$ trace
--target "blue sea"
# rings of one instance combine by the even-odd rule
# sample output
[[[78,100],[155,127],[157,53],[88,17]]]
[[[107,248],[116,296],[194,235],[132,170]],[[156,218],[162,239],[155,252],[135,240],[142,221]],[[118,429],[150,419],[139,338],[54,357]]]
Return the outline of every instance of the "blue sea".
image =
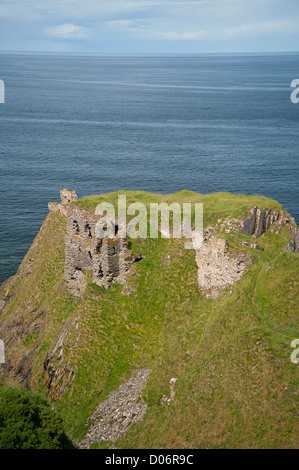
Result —
[[[143,190],[166,193],[187,189],[203,193],[228,190],[233,193],[260,194],[276,199],[299,221],[299,200],[298,191],[299,169],[299,106],[290,102],[291,81],[299,77],[299,54],[218,55],[73,55],[30,53],[0,53],[0,79],[4,80],[6,88],[5,104],[0,104],[0,283],[14,273],[31,244],[48,212],[47,202],[59,200],[59,190],[65,187],[75,190],[79,196],[125,189]]]

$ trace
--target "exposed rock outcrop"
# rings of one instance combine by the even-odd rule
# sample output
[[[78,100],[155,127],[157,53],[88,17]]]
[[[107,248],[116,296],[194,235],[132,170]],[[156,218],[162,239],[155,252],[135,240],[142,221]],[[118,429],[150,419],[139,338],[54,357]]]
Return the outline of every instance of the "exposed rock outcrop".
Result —
[[[295,252],[299,252],[299,230],[297,227],[293,226],[290,228],[291,241],[286,248],[287,248],[288,251]]]
[[[240,232],[248,236],[253,235],[256,239],[263,233],[268,231],[271,225],[275,222],[277,222],[280,217],[283,221],[283,214],[281,214],[281,211],[277,211],[270,209],[262,210],[255,206],[255,207],[251,209],[251,216],[243,221]]]
[[[5,362],[2,366],[2,371],[6,374],[13,376],[18,376],[21,383],[28,389],[32,378],[32,368],[36,352],[38,347],[35,338],[38,339],[40,333],[43,329],[44,325],[44,319],[46,315],[46,311],[32,306],[29,302],[26,309],[16,308],[13,315],[9,316],[6,322],[1,328],[1,338],[4,342],[5,346]],[[31,349],[24,354],[23,346],[32,341]]]
[[[242,233],[247,236],[252,236],[256,238],[269,231],[274,232],[278,232],[282,227],[287,226],[291,227],[295,225],[293,219],[289,217],[287,213],[283,210],[266,209],[262,210],[255,205],[250,211],[251,215],[244,220],[228,217],[227,218],[218,220],[218,225],[221,231],[225,231],[226,234],[235,233]]]
[[[271,209],[261,210],[257,207],[251,208],[251,216],[243,221],[240,232],[248,236],[252,235],[256,238],[269,231],[278,233],[284,226],[288,227],[291,241],[287,246],[286,249],[293,252],[299,252],[299,229],[296,227],[294,219],[283,211],[276,211]]]
[[[75,377],[75,372],[68,362],[65,361],[64,356],[64,350],[67,345],[69,338],[73,336],[76,338],[74,345],[77,346],[80,338],[80,334],[79,327],[80,317],[74,319],[72,323],[64,325],[61,332],[60,329],[58,340],[54,341],[54,346],[49,349],[43,364],[45,373],[45,380],[47,388],[52,398],[56,401],[62,397],[68,387],[70,387]]]

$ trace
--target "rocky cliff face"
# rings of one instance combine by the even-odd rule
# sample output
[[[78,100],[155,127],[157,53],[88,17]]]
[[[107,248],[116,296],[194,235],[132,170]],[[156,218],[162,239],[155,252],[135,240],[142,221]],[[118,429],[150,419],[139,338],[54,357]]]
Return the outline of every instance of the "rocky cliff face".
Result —
[[[244,429],[251,429],[250,444],[255,437],[256,424],[259,419],[261,428],[272,412],[274,425],[285,421],[284,429],[291,429],[293,423],[285,417],[291,399],[281,397],[285,392],[284,384],[293,384],[294,370],[290,358],[290,341],[297,336],[296,308],[298,301],[298,230],[292,219],[279,204],[264,198],[249,198],[232,195],[207,195],[206,217],[211,225],[205,228],[203,242],[195,251],[183,249],[185,240],[132,239],[130,245],[116,234],[114,239],[102,240],[96,234],[97,215],[87,208],[90,201],[77,203],[75,193],[62,190],[61,203],[49,203],[50,212],[17,273],[0,287],[0,338],[5,344],[5,363],[0,366],[6,374],[19,378],[26,387],[43,393],[67,418],[70,429],[80,425],[97,410],[97,425],[83,444],[124,436],[128,426],[142,418],[146,407],[130,400],[133,393],[129,379],[138,370],[151,369],[151,373],[142,394],[153,417],[143,435],[148,435],[152,426],[159,431],[155,416],[156,411],[161,416],[160,404],[171,412],[164,414],[166,437],[172,428],[172,420],[176,419],[176,429],[181,429],[187,415],[192,421],[192,428],[200,431],[203,435],[189,443],[190,425],[186,423],[186,441],[174,440],[175,445],[206,447],[212,442],[217,446],[222,445],[221,436],[231,436],[231,417],[222,413],[227,409],[227,400],[236,399],[236,414],[241,409],[245,419],[235,433],[243,437]],[[179,377],[175,398],[167,396],[170,377]],[[131,200],[145,199],[146,195],[130,194]],[[214,430],[223,425],[219,435],[213,442]],[[182,401],[192,408],[186,413],[181,405]],[[219,417],[217,425],[213,420],[214,409]],[[125,288],[116,287],[112,283],[125,283]],[[289,413],[298,413],[293,405]],[[289,433],[283,445],[289,445]],[[131,251],[142,254],[133,258]],[[283,433],[278,429],[278,443]],[[254,420],[248,425],[254,409]],[[129,387],[118,387],[125,382]],[[258,242],[262,251],[256,250]],[[96,289],[94,283],[104,288]],[[269,380],[276,388],[268,386]],[[210,401],[215,389],[214,401]]]
[[[278,234],[283,227],[288,227],[290,238],[290,243],[285,248],[290,251],[295,252],[299,252],[299,230],[295,224],[295,220],[283,211],[274,210],[270,209],[262,210],[255,206],[251,210],[251,216],[246,219],[242,222],[240,231],[244,234],[256,238],[260,237],[264,233],[270,232]]]
[[[272,211],[271,209],[267,210],[262,210],[257,207],[251,208],[251,216],[243,221],[241,232],[248,236],[252,235],[256,238],[260,236],[263,233],[268,231],[271,225],[279,219],[280,213],[279,211]]]
[[[256,239],[257,238],[264,233],[268,231],[273,231],[277,230],[286,225],[290,227],[294,224],[294,220],[288,216],[282,211],[277,211],[270,209],[262,210],[255,206],[251,210],[251,216],[246,219],[242,222],[241,233],[249,236],[253,235]]]

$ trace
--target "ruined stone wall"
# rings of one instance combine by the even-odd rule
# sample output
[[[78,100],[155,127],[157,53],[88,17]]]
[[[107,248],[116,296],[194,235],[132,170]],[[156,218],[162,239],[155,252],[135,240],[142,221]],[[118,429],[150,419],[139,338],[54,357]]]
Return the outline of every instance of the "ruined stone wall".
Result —
[[[129,249],[127,240],[122,238],[118,238],[117,232],[114,239],[107,238],[103,239],[97,237],[95,229],[99,217],[93,213],[82,209],[75,205],[69,204],[70,205],[49,203],[49,207],[50,211],[58,211],[67,217],[67,228],[65,252],[65,265],[64,278],[68,285],[70,291],[74,295],[82,297],[87,286],[87,272],[92,270],[92,282],[107,289],[113,282],[124,283],[128,272],[132,263],[132,257]],[[66,200],[62,191],[62,201]]]
[[[212,295],[217,296],[217,289],[222,289],[225,287],[233,285],[236,281],[240,279],[252,261],[252,260],[245,250],[234,254],[228,252],[227,240],[218,238],[214,236],[209,232],[204,238],[204,240],[200,248],[196,250],[196,261],[198,268],[198,283],[200,288],[204,291],[212,291]],[[207,295],[211,296],[211,292]]]
[[[206,296],[217,296],[217,290],[232,285],[240,279],[252,261],[251,257],[245,250],[237,252],[233,252],[228,249],[227,240],[221,238],[217,238],[214,234],[218,231],[224,234],[234,234],[241,233],[254,238],[258,238],[264,233],[270,231],[278,234],[282,227],[288,227],[290,238],[290,242],[284,249],[295,252],[299,252],[299,231],[294,221],[284,210],[278,211],[270,209],[262,210],[254,206],[251,210],[251,216],[244,220],[232,218],[220,219],[215,227],[210,226],[205,230],[202,244],[196,250],[196,261],[198,268],[198,283],[201,290],[210,292]],[[262,249],[256,244],[251,244],[251,248]],[[249,245],[245,241],[243,245]]]

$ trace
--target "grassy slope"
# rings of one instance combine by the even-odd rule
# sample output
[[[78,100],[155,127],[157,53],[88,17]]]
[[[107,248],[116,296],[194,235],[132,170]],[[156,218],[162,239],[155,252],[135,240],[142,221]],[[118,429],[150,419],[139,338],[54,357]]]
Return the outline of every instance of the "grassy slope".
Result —
[[[86,420],[96,406],[110,392],[142,366],[148,366],[152,372],[143,397],[148,405],[148,411],[143,422],[133,426],[125,437],[121,438],[116,446],[133,448],[262,447],[298,447],[298,366],[290,361],[290,342],[299,335],[296,320],[298,316],[298,253],[281,252],[282,245],[287,242],[287,232],[263,235],[258,241],[264,248],[263,253],[247,248],[255,259],[251,268],[232,289],[213,301],[202,297],[197,287],[195,256],[193,250],[185,250],[180,240],[132,240],[131,248],[135,254],[142,253],[146,258],[135,264],[127,286],[114,285],[107,291],[90,283],[83,300],[70,298],[62,280],[64,257],[65,220],[59,214],[49,214],[43,227],[21,266],[20,273],[28,272],[29,258],[33,258],[31,273],[8,280],[2,287],[16,293],[9,301],[9,314],[28,307],[28,302],[46,310],[43,329],[35,336],[23,338],[18,350],[20,358],[35,347],[36,353],[31,387],[47,395],[42,364],[49,347],[64,329],[68,327],[68,339],[64,349],[64,362],[75,369],[75,380],[61,400],[53,392],[50,397],[65,421],[68,430],[78,439],[84,434]],[[185,191],[167,196],[127,191],[127,202],[200,202],[204,203],[204,225],[214,224],[220,217],[244,215],[253,204],[262,207],[281,207],[277,202],[258,196],[246,196],[223,193],[203,196]],[[102,200],[116,202],[118,193],[88,197],[76,203],[91,210]],[[167,409],[159,403],[163,394],[169,394],[169,379],[178,376],[176,398]],[[238,241],[246,239],[244,235],[228,235],[229,245],[238,249]],[[75,318],[79,321],[77,330],[73,325]],[[128,295],[130,289],[136,293]]]

